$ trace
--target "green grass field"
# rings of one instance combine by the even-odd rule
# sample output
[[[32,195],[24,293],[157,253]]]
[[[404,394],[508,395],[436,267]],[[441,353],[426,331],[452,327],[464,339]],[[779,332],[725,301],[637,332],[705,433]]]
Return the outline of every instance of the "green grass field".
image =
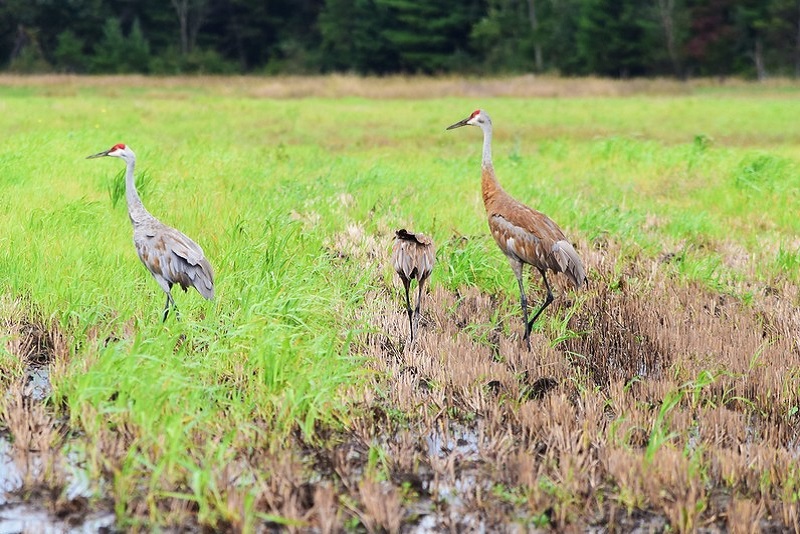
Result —
[[[6,343],[0,358],[0,380],[10,392],[0,407],[0,431],[22,451],[47,449],[52,470],[27,477],[17,496],[49,502],[54,513],[70,506],[66,472],[77,467],[91,482],[81,509],[113,508],[119,528],[147,530],[182,525],[250,531],[269,523],[299,530],[406,531],[429,515],[439,528],[459,528],[455,514],[487,527],[612,524],[624,530],[632,519],[683,532],[702,524],[734,525],[750,519],[797,528],[800,472],[790,466],[800,431],[797,334],[800,251],[800,102],[798,85],[696,84],[660,92],[657,84],[616,96],[570,93],[580,81],[563,82],[563,95],[537,96],[535,79],[512,96],[467,80],[439,97],[435,81],[385,80],[316,79],[319,95],[302,80],[284,79],[302,98],[268,98],[275,80],[238,79],[229,86],[219,80],[0,79],[0,310]],[[555,219],[589,267],[589,292],[558,298],[535,330],[534,349],[524,352],[516,280],[488,233],[480,195],[480,131],[444,129],[480,106],[494,119],[494,160],[499,180],[512,195]],[[209,304],[195,292],[174,291],[182,320],[160,321],[164,295],[136,257],[124,198],[121,160],[84,158],[120,141],[137,151],[137,185],[149,211],[199,242],[216,271],[217,298]],[[387,261],[395,228],[426,231],[438,246],[419,347],[403,349],[406,324],[399,284]],[[420,459],[408,440],[431,445],[440,425],[447,436],[460,427],[476,450],[458,451],[468,464],[478,498],[458,503],[437,480],[449,457]],[[38,412],[16,401],[27,368],[36,358],[49,365],[52,392]],[[521,421],[558,427],[507,442],[499,438]],[[736,451],[762,442],[773,454],[748,467]],[[706,444],[701,426],[725,416],[705,410],[727,410],[738,423],[720,426]],[[530,477],[511,479],[489,467],[502,459]],[[694,324],[708,302],[724,302],[726,311]],[[631,361],[599,370],[601,347],[609,361],[624,355]],[[533,303],[543,297],[537,276],[526,282]],[[641,373],[642,362],[656,353],[659,372]],[[731,456],[730,469],[712,463],[721,449]],[[649,484],[666,469],[682,480]],[[575,450],[598,450],[582,465]],[[531,378],[535,395],[523,392],[522,375]],[[773,377],[762,390],[752,373]],[[342,94],[327,95],[325,85],[337,83]],[[485,392],[493,381],[501,385],[498,397]],[[557,449],[576,464],[549,457]],[[423,473],[421,482],[396,473]]]

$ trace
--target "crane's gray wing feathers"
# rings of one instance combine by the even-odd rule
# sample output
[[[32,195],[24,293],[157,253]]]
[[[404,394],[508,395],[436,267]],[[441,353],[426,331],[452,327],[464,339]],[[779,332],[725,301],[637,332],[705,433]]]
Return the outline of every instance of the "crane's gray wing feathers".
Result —
[[[417,247],[422,249],[420,255],[419,262],[420,278],[423,279],[427,278],[432,272],[435,261],[435,247],[431,239],[424,236],[428,243],[423,247]]]
[[[571,244],[567,240],[562,240],[555,243],[552,248],[552,255],[559,266],[559,270],[567,276],[576,288],[580,289],[586,280],[585,270],[581,260]]]
[[[160,277],[172,284],[178,284],[185,290],[189,287],[195,287],[202,296],[210,300],[214,297],[213,269],[205,257],[201,247],[183,233],[171,227],[163,226],[159,228],[148,228],[139,239],[135,238],[136,246],[141,260],[156,278]]]

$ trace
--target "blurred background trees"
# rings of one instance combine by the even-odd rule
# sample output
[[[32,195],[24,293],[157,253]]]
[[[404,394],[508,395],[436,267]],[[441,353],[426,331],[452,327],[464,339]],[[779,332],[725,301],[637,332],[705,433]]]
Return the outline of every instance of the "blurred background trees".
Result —
[[[514,74],[538,72],[568,75],[637,76],[743,76],[757,78],[800,75],[800,0],[269,0],[47,0],[0,0],[0,69],[17,72],[128,73],[174,74],[187,73],[267,73],[312,74],[338,71],[365,74],[420,73]]]

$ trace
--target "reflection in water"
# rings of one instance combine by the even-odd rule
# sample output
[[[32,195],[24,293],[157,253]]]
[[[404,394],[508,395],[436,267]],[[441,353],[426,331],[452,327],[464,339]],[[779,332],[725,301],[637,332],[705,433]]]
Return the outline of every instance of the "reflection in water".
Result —
[[[59,519],[48,512],[48,503],[41,499],[24,502],[15,494],[23,488],[24,479],[26,474],[15,461],[13,444],[4,436],[0,435],[0,534],[24,533],[94,533],[114,530],[115,517],[112,511],[89,511],[77,521],[74,515],[67,519]],[[62,449],[63,453],[64,465],[58,467],[66,470],[67,486],[64,494],[68,500],[91,497],[91,484],[88,472],[82,467],[83,461],[78,451],[68,445]],[[45,366],[32,366],[26,369],[23,396],[34,401],[42,401],[50,395],[49,369]],[[36,474],[42,470],[44,462],[40,454],[32,451],[27,451],[27,468]]]

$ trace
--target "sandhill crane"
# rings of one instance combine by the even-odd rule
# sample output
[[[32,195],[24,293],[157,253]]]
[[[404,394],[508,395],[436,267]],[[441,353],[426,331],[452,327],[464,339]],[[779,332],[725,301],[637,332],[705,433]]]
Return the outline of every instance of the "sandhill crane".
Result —
[[[495,175],[491,158],[492,121],[485,111],[478,109],[466,118],[448,127],[447,130],[468,126],[477,126],[483,131],[482,176],[482,194],[491,232],[496,242],[508,259],[519,284],[521,304],[525,326],[525,341],[530,351],[530,333],[535,320],[554,299],[546,275],[547,271],[562,272],[576,288],[580,288],[586,280],[585,270],[580,258],[559,227],[547,216],[515,200],[501,187]],[[537,269],[542,276],[547,293],[545,302],[528,322],[527,302],[522,279],[523,264],[528,264]]]
[[[410,343],[413,343],[417,329],[424,283],[431,274],[435,258],[435,250],[432,240],[423,234],[407,232],[404,228],[396,231],[396,236],[392,251],[392,263],[396,272],[402,280],[405,290],[410,328]],[[415,309],[412,313],[409,291],[411,279],[418,279],[418,297]]]
[[[90,159],[106,156],[121,158],[126,162],[126,198],[129,216],[133,226],[134,242],[140,259],[166,294],[166,303],[163,313],[163,321],[167,318],[171,306],[176,307],[171,292],[172,286],[178,283],[185,292],[188,287],[195,287],[204,298],[211,300],[214,296],[213,271],[200,246],[181,232],[162,223],[146,210],[138,194],[134,179],[134,171],[136,159],[134,152],[124,144],[115,144],[111,149],[86,157]]]

